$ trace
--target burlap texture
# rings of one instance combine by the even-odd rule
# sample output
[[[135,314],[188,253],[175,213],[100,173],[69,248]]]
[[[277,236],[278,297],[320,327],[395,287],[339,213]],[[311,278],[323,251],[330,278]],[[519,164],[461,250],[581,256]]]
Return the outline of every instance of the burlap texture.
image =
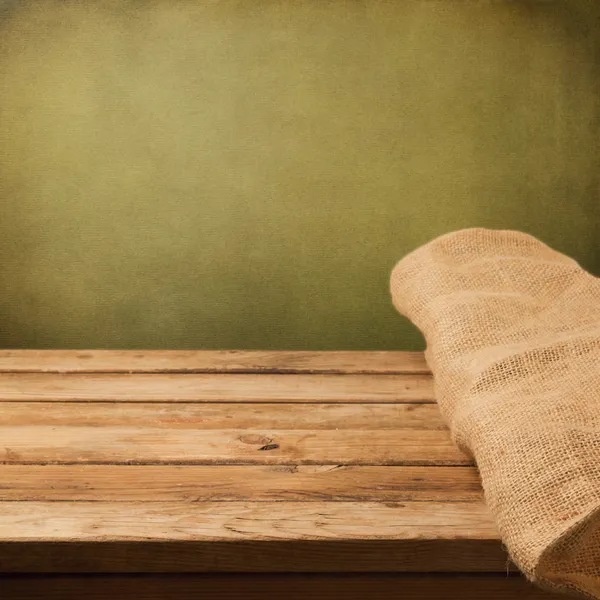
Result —
[[[437,400],[457,444],[475,458],[480,471],[486,499],[511,558],[530,579],[549,589],[576,592],[586,597],[600,598],[600,280],[583,270],[576,262],[529,235],[512,231],[469,229],[441,236],[405,257],[395,266],[391,278],[391,293],[396,308],[419,327],[427,340],[426,360],[433,371]]]

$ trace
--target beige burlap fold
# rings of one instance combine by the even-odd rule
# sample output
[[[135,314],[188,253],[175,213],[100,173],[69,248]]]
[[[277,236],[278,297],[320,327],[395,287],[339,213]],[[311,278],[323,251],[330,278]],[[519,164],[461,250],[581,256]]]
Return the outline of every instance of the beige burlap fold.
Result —
[[[391,276],[391,293],[396,308],[419,327],[427,340],[426,359],[433,372],[437,399],[456,443],[475,458],[480,471],[487,502],[512,559],[530,579],[549,589],[576,592],[590,598],[600,598],[600,280],[583,270],[576,262],[528,235],[512,231],[468,229],[442,236],[409,254],[396,265]]]

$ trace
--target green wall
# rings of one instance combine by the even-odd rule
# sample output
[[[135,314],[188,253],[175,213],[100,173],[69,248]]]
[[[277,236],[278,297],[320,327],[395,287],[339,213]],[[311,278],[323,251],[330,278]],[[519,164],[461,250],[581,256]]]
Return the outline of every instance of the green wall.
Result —
[[[302,0],[4,1],[0,4],[0,347],[364,349],[422,348],[421,336],[391,308],[387,281],[394,263],[411,249],[446,231],[475,225],[526,230],[600,274],[599,140],[600,12],[595,2]]]

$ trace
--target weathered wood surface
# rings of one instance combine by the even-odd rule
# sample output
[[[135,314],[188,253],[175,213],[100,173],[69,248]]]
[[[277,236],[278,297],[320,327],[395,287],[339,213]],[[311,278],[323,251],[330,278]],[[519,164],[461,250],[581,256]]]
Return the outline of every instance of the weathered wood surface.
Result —
[[[167,503],[143,502],[0,502],[0,572],[380,572],[506,572],[506,555],[500,546],[498,534],[482,502],[295,502],[193,502]]]
[[[348,502],[196,502],[165,503],[123,502],[118,503],[92,502],[0,502],[0,539],[7,541],[65,541],[69,540],[96,541],[166,540],[171,541],[252,540],[258,543],[274,539],[291,543],[295,540],[376,540],[445,539],[496,540],[498,535],[483,502],[414,502],[404,503]]]
[[[433,401],[432,379],[421,356],[414,353],[127,352],[3,351],[0,358],[0,571],[16,573],[248,572],[383,573],[437,572],[506,573],[507,557],[483,501],[479,478],[468,457],[455,447]]]
[[[146,466],[94,465],[5,465],[0,467],[0,501],[100,501],[121,502],[132,501],[155,502],[248,501],[312,501],[395,502],[423,501],[442,502],[481,502],[482,494],[478,473],[472,467],[400,467],[325,465],[245,466],[236,465],[214,466],[184,466],[162,465]]]
[[[80,351],[58,350],[0,350],[0,372],[111,373],[278,373],[355,373],[409,374],[429,373],[429,369],[421,352],[368,352],[350,351],[328,352],[290,351],[217,351],[195,350],[191,351],[171,350],[92,350]]]
[[[4,449],[0,449],[0,461],[8,464],[25,463],[50,464],[54,463],[127,464],[301,464],[394,465],[470,465],[472,460],[454,445],[446,431],[436,430],[245,430],[205,430],[127,427],[70,427],[25,426],[21,427],[0,427],[0,436]]]
[[[60,427],[83,426],[103,427],[110,426],[129,427],[134,426],[173,429],[311,429],[315,430],[344,429],[387,430],[410,429],[443,430],[447,429],[435,404],[416,404],[338,403],[334,404],[304,403],[105,403],[65,402],[5,402],[0,405],[0,426],[45,426]]]
[[[165,402],[298,402],[433,402],[433,388],[431,376],[425,374],[401,375],[357,374],[353,375],[295,374],[193,374],[162,373],[152,374],[95,373],[89,374],[25,373],[1,373],[0,378],[0,401],[103,401],[126,402],[160,401]]]

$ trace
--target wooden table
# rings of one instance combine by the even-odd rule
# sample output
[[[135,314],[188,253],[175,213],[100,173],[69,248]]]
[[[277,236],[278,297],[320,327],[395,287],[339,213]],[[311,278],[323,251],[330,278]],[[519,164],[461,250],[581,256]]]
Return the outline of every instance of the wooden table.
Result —
[[[350,600],[454,598],[553,598],[525,582],[510,566],[482,497],[478,475],[469,458],[453,445],[434,402],[432,380],[421,353],[382,352],[36,351],[1,351],[0,364],[0,598],[7,599],[208,598],[262,600],[283,596],[288,600],[314,597]]]

